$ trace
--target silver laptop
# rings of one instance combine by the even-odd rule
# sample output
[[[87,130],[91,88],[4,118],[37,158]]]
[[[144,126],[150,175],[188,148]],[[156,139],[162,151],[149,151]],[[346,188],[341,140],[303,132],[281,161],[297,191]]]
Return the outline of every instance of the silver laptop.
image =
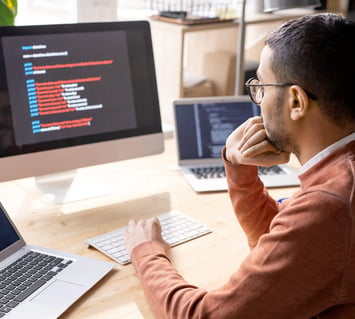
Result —
[[[221,151],[225,144],[226,139],[233,130],[249,118],[255,116],[260,115],[260,108],[251,102],[249,96],[240,96],[236,97],[215,97],[193,98],[180,99],[173,102],[175,123],[175,135],[177,144],[178,162],[179,167],[183,175],[196,192],[219,191],[227,190],[227,185],[224,170],[223,162],[221,158]],[[276,187],[295,186],[299,185],[299,180],[297,176],[297,170],[286,165],[279,165],[269,168],[259,167],[259,175],[261,179],[266,187]]]
[[[21,318],[32,319],[44,318],[48,319],[56,318],[107,274],[115,266],[111,263],[35,246],[27,245],[1,204],[0,205],[0,318]]]

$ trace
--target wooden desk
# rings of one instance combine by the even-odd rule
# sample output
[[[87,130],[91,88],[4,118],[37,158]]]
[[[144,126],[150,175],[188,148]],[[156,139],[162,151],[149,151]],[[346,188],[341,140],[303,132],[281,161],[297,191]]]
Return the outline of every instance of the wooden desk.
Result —
[[[127,224],[130,218],[145,218],[164,213],[172,209],[178,209],[205,223],[212,229],[213,233],[173,248],[171,252],[171,257],[177,269],[191,283],[210,289],[216,288],[225,283],[248,253],[248,249],[245,237],[233,214],[230,202],[226,192],[203,194],[194,193],[177,170],[174,139],[166,139],[166,150],[162,154],[118,163],[99,166],[82,170],[81,173],[91,175],[94,179],[98,176],[109,176],[113,194],[106,196],[60,206],[48,202],[34,186],[33,178],[0,184],[0,200],[13,218],[27,242],[105,260],[110,260],[95,250],[87,248],[84,244],[85,239]],[[144,318],[149,319],[153,317],[145,300],[142,289],[131,265],[123,266],[116,264],[114,270],[89,292],[73,305],[60,319]],[[271,193],[277,198],[286,197],[294,192],[294,188],[273,189]]]

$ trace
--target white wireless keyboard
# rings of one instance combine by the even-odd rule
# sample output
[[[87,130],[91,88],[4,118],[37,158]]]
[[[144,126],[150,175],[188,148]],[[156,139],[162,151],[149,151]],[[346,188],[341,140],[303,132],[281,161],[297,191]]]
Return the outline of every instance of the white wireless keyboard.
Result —
[[[185,242],[209,233],[212,231],[208,227],[186,215],[177,210],[158,216],[162,229],[162,235],[164,240],[172,247]],[[122,265],[130,263],[130,258],[125,247],[122,231],[128,227],[123,227],[118,229],[86,240],[86,244],[93,247]]]

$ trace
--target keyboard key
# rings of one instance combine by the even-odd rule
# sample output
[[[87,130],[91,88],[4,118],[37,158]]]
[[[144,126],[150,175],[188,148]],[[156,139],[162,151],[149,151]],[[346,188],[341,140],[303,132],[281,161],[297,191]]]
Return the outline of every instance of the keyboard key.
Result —
[[[0,309],[1,312],[6,313],[10,312],[12,309],[12,308],[6,306],[2,306]]]
[[[8,303],[8,299],[7,299],[4,297],[0,299],[0,304],[3,304],[4,305]]]
[[[19,306],[19,302],[11,301],[5,305],[8,307],[13,308],[15,308],[18,304]]]

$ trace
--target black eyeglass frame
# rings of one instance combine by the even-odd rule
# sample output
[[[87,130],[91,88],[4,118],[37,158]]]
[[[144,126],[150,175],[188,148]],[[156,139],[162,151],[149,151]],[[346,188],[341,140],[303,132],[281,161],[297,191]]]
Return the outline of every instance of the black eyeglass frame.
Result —
[[[258,105],[261,104],[262,100],[264,96],[264,91],[263,87],[266,86],[286,87],[287,86],[297,85],[298,84],[290,83],[267,83],[251,84],[250,82],[254,81],[255,80],[259,81],[257,78],[253,77],[252,76],[245,84],[245,86],[247,90],[249,96],[253,102],[254,103]],[[259,102],[255,100],[254,96],[251,92],[250,87],[258,87],[262,88],[262,92],[261,90],[262,95],[260,100]],[[310,92],[304,89],[303,89],[309,98],[310,98],[317,101],[318,97]]]

